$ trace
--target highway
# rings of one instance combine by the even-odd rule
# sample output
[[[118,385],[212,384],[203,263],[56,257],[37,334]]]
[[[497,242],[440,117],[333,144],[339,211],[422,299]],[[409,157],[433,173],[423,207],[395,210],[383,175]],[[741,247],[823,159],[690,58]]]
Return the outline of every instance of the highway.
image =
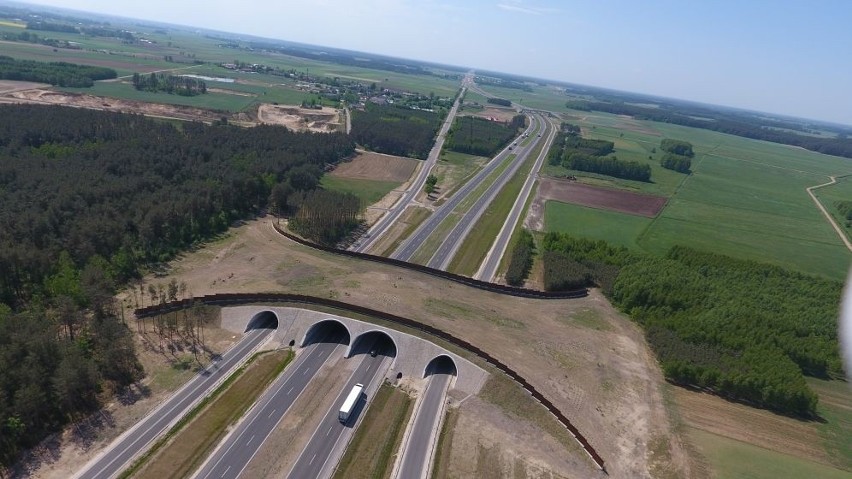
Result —
[[[189,381],[169,398],[116,440],[97,457],[92,460],[72,477],[82,479],[105,479],[115,477],[136,457],[147,449],[155,439],[165,432],[200,400],[211,392],[214,387],[228,376],[261,344],[273,333],[275,329],[255,329],[247,332],[244,337],[210,365]]]
[[[287,477],[295,479],[330,477],[332,468],[336,465],[343,452],[343,447],[337,447],[341,438],[345,436],[351,436],[358,419],[363,414],[370,399],[368,395],[366,402],[362,399],[356,406],[346,424],[341,423],[338,418],[339,411],[341,406],[354,385],[360,383],[364,385],[364,391],[374,391],[371,385],[377,378],[382,379],[391,358],[382,354],[372,357],[368,354],[362,354],[360,363],[334,402],[332,407],[323,418],[307,445],[303,450]]]
[[[468,86],[472,83],[473,74],[469,73],[463,78],[461,91],[453,105],[437,135],[436,141],[427,158],[423,164],[415,180],[397,201],[368,231],[361,240],[352,245],[348,250],[358,252],[368,251],[397,220],[419,192],[423,189],[429,174],[438,160],[447,134],[452,124]]]
[[[544,118],[545,132],[541,133],[546,136],[546,140],[535,163],[528,176],[523,186],[520,194],[516,200],[497,237],[482,263],[473,278],[489,282],[494,282],[497,270],[505,253],[514,230],[522,214],[544,160],[547,156],[557,131],[553,124]]]
[[[336,351],[346,347],[334,337],[327,342],[319,342],[308,345],[296,361],[267,389],[249,412],[232,433],[228,435],[194,477],[201,478],[229,479],[239,477],[264,442],[277,426],[291,406],[323,365]]]
[[[527,146],[518,145],[515,149],[517,157],[509,168],[507,168],[501,176],[493,182],[448,234],[427,265],[438,269],[447,270],[451,261],[464,241],[468,234],[494,199],[525,162],[529,154],[542,139],[534,136]],[[531,131],[530,135],[535,135],[547,128],[547,123],[544,119],[537,116],[532,116],[531,127],[526,131]],[[546,155],[546,150],[541,153]]]
[[[403,450],[401,462],[396,477],[400,479],[415,479],[428,477],[432,456],[432,452],[436,446],[437,438],[439,433],[437,429],[443,414],[443,405],[452,374],[441,372],[436,372],[430,376],[426,389],[415,413],[415,420]]]
[[[471,180],[466,183],[419,226],[400,246],[390,257],[408,262],[416,252],[425,242],[428,237],[435,231],[439,224],[445,220],[458,204],[471,194],[487,177],[514,153],[511,145],[499,153],[476,174]],[[534,121],[524,132],[532,134],[534,128]]]

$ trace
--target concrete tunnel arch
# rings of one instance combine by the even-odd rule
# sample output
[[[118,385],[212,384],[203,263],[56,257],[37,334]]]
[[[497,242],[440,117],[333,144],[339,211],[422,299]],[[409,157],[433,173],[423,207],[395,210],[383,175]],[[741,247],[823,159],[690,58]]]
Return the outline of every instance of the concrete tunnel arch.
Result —
[[[374,329],[363,332],[356,337],[346,352],[345,357],[349,358],[357,354],[367,354],[377,339],[385,343],[378,346],[382,349],[382,354],[389,357],[392,357],[394,362],[399,351],[398,347],[392,336],[383,330]]]
[[[247,324],[244,333],[255,329],[278,329],[280,323],[278,316],[275,312],[269,310],[265,310],[254,314]]]
[[[424,370],[423,379],[433,374],[440,373],[449,374],[458,378],[458,369],[456,364],[452,357],[446,354],[440,354],[429,361]]]
[[[346,325],[342,322],[331,318],[327,318],[311,325],[306,331],[299,344],[301,348],[317,342],[337,342],[342,344],[350,345],[351,333]]]

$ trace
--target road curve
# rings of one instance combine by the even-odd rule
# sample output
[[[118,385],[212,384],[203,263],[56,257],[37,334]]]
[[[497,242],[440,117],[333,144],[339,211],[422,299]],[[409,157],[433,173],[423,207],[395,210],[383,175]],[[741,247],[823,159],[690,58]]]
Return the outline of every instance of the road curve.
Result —
[[[524,211],[525,206],[544,160],[556,135],[556,129],[550,121],[543,119],[543,123],[545,127],[546,139],[541,151],[522,188],[520,195],[516,200],[494,243],[493,243],[474,278],[483,281],[494,282],[497,270],[505,253],[515,227]]]
[[[468,85],[472,83],[472,75],[467,73],[462,82],[462,88],[437,135],[435,143],[415,180],[397,201],[369,230],[362,240],[357,242],[349,248],[350,251],[361,252],[368,251],[397,220],[416,196],[423,188],[430,172],[436,163],[441,153],[446,136],[452,124],[461,102],[466,92]]]
[[[76,479],[106,479],[115,477],[136,457],[148,449],[155,439],[165,432],[182,417],[200,400],[212,391],[215,386],[227,377],[261,344],[265,341],[274,330],[270,329],[256,329],[247,332],[244,337],[227,351],[217,360],[189,381],[169,398],[116,440],[104,451],[73,476]]]
[[[225,438],[194,477],[198,479],[204,478],[229,479],[238,478],[265,441],[283,418],[285,414],[314,377],[322,366],[335,351],[346,346],[333,342],[319,342],[307,346],[296,362],[289,367],[263,394],[252,409],[238,425],[234,431]]]
[[[447,270],[453,258],[469,233],[494,199],[517,172],[526,161],[529,154],[541,140],[539,137],[533,137],[531,142],[525,146],[516,146],[516,152],[517,156],[512,165],[504,171],[500,178],[496,179],[454,227],[430,260],[427,266],[443,270]],[[538,124],[546,128],[545,120],[533,115],[531,123],[531,134],[539,133]]]
[[[436,430],[443,414],[443,402],[453,374],[441,373],[436,373],[431,375],[415,415],[415,419],[407,441],[403,446],[401,462],[396,477],[400,479],[411,479],[426,478],[430,470],[432,452],[436,446],[438,434]]]

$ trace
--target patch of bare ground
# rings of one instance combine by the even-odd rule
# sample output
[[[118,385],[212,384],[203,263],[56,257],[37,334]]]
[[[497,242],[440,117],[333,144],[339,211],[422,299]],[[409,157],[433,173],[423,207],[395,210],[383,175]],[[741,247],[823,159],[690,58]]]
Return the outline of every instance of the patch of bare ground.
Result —
[[[541,178],[534,202],[537,206],[532,209],[540,219],[535,220],[536,224],[541,221],[540,217],[544,209],[542,205],[548,200],[552,200],[635,215],[653,218],[660,212],[668,200],[664,197],[642,194],[616,189],[592,186],[568,180],[552,178]]]
[[[717,396],[668,385],[677,405],[679,415],[684,424],[711,433],[775,451],[828,465],[832,465],[823,447],[816,423],[778,415],[771,412],[728,401]]]
[[[296,131],[329,132],[340,131],[342,126],[340,110],[328,107],[317,109],[302,108],[296,105],[283,105],[261,104],[258,109],[257,116],[260,123],[280,125]]]
[[[176,105],[171,105],[89,95],[42,89],[36,89],[11,92],[0,98],[5,103],[27,103],[59,105],[106,111],[142,114],[148,116],[192,121],[213,122],[221,119],[223,113],[199,108]],[[245,115],[233,114],[229,121],[251,127],[254,123],[250,122],[246,123]]]
[[[47,84],[23,81],[4,80],[0,80],[0,95],[17,91],[37,89],[42,88],[46,88],[51,86]]]
[[[568,300],[540,300],[505,296],[468,287],[409,270],[322,252],[288,241],[273,230],[270,218],[260,218],[230,230],[229,234],[173,262],[167,276],[152,282],[183,281],[195,295],[230,292],[292,292],[327,297],[411,318],[440,328],[483,349],[516,370],[566,414],[604,458],[613,477],[651,477],[651,442],[663,437],[666,444],[653,446],[668,451],[673,467],[684,475],[688,467],[685,454],[670,425],[661,391],[662,375],[638,328],[594,290],[587,298]],[[584,453],[574,451],[570,455],[586,462]],[[530,447],[547,439],[531,437]],[[589,327],[589,321],[600,321],[601,327]],[[587,318],[589,309],[598,312],[592,319]],[[507,438],[521,431],[506,430]]]
[[[134,339],[137,355],[145,371],[145,378],[118,396],[101,411],[65,429],[62,433],[51,436],[25,456],[15,470],[14,478],[64,479],[82,467],[121,434],[144,417],[174,391],[194,375],[198,367],[209,364],[210,355],[222,353],[238,339],[233,333],[219,328],[216,322],[204,327],[204,345],[198,345],[197,362],[193,342],[176,337],[170,342],[153,333],[153,326],[149,319],[145,325],[145,333],[139,332],[144,323],[132,323],[128,325],[134,333]]]
[[[301,452],[310,440],[317,425],[332,406],[340,391],[352,372],[342,357],[342,347],[339,347],[317,374],[290,408],[288,412],[266,440],[243,472],[242,477],[283,477],[292,468]]]
[[[466,112],[461,116],[476,116],[494,121],[507,122],[511,121],[514,116],[518,114],[515,109],[508,107],[501,107],[487,106],[481,110],[473,112]]]
[[[402,182],[409,180],[421,161],[409,158],[364,151],[358,151],[352,159],[339,163],[329,175],[348,178]]]

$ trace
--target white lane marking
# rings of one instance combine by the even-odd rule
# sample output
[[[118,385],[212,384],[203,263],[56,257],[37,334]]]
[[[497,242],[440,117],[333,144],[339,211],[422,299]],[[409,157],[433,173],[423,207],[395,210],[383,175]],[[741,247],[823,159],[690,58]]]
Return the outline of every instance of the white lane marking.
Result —
[[[312,458],[309,463],[309,465],[312,465],[313,462],[316,458],[317,454],[314,454]]]
[[[294,387],[295,386],[291,387],[287,392],[286,395],[291,395],[289,394],[293,391]]]
[[[328,430],[326,435],[329,436],[330,433],[332,429],[332,426],[330,426]]]
[[[246,445],[250,445],[253,440],[255,437],[255,435],[252,435],[250,439],[247,441]]]
[[[303,371],[303,375],[306,375],[310,368],[305,368],[304,373]]]
[[[231,466],[229,465],[225,470],[221,476],[223,479],[229,470],[230,470]]]
[[[268,416],[268,418],[271,418],[276,411],[277,410],[273,409]]]

